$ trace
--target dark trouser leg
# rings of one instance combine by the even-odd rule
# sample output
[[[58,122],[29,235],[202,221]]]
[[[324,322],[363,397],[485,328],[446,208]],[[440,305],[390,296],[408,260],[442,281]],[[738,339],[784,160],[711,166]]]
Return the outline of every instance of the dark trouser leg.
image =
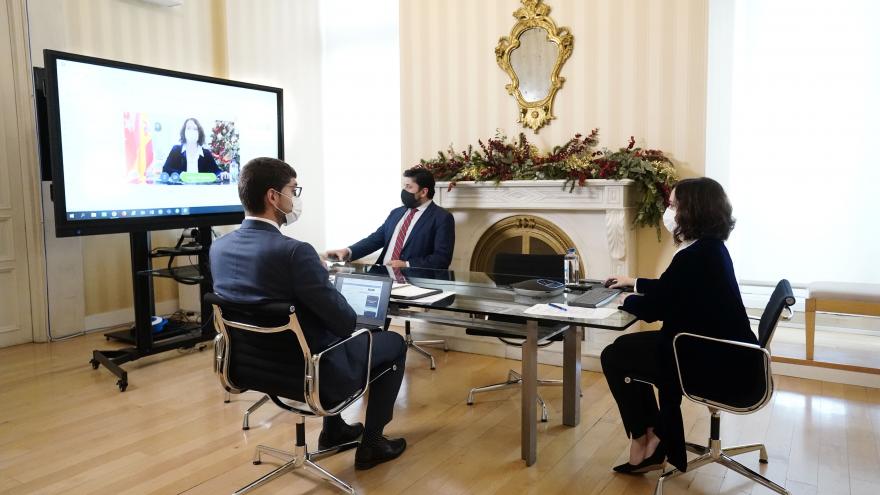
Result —
[[[370,384],[365,423],[365,430],[367,434],[372,433],[380,434],[393,417],[393,410],[405,371],[406,347],[405,341],[399,334],[388,331],[373,333],[373,339],[371,361],[371,377],[377,376],[384,371],[389,370]],[[396,370],[391,368],[396,365]]]
[[[617,403],[623,423],[628,435],[636,439],[644,435],[648,427],[656,427],[659,423],[659,411],[652,386],[634,381],[628,383],[624,382],[627,377],[646,380],[656,383],[659,377],[658,348],[660,332],[650,331],[623,335],[604,349],[601,355],[602,368],[611,391]]]
[[[327,416],[323,417],[323,431],[333,434],[338,432],[344,428],[348,426],[340,415],[338,414],[333,416]]]

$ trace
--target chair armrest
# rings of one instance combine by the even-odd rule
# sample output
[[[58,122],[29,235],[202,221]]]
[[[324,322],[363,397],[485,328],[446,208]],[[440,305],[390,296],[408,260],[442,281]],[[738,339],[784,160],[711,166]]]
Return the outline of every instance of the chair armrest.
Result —
[[[685,332],[676,334],[673,340],[673,345],[675,349],[677,346],[677,342],[682,338],[695,338],[699,340],[715,342],[724,345],[730,345],[757,350],[765,352],[769,355],[767,351],[756,344],[747,343],[733,340],[723,339]]]
[[[781,319],[785,321],[789,321],[793,319],[794,315],[794,310],[789,306],[787,306],[783,309],[787,310],[787,314],[781,316]],[[761,322],[761,316],[755,316],[747,315],[748,319],[754,321]]]
[[[372,338],[372,333],[367,329],[358,329],[347,338],[340,341],[318,353],[312,354],[306,378],[306,399],[309,405],[317,415],[324,416],[337,414],[364,395],[368,388],[370,381]],[[322,359],[352,344],[365,334],[367,341],[364,359],[365,366],[363,372],[364,377],[360,387],[356,393],[342,402],[331,407],[325,407],[322,403],[320,397],[320,387],[321,365]]]
[[[315,356],[319,356],[328,352],[332,351],[337,348],[344,346],[348,343],[353,340],[358,336],[364,333],[372,334],[369,329],[363,328],[365,329],[359,329],[354,332],[348,337],[328,347]],[[370,344],[372,340],[372,336],[370,334]]]
[[[682,393],[690,400],[722,409],[726,411],[740,414],[754,411],[766,404],[772,393],[772,377],[770,371],[770,354],[768,350],[754,344],[705,336],[691,333],[679,333],[673,339],[673,349],[677,374]]]

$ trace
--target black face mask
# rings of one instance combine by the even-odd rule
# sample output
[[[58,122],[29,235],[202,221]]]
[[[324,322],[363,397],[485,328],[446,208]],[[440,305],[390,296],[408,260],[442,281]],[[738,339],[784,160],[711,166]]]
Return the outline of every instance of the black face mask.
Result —
[[[404,206],[408,208],[415,208],[419,206],[418,200],[416,199],[414,194],[403,189],[401,192],[401,200]]]

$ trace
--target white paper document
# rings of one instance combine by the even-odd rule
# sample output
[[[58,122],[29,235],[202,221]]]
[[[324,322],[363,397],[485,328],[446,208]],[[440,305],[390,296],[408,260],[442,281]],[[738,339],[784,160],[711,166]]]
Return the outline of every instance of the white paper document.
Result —
[[[619,311],[615,308],[587,308],[575,306],[567,306],[559,305],[565,308],[564,310],[545,304],[536,304],[523,312],[531,315],[575,318],[586,319],[604,319],[610,317]]]

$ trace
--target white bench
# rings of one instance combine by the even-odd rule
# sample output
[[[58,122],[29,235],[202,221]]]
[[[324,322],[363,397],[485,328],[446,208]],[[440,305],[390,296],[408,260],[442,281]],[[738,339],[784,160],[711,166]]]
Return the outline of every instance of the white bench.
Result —
[[[871,316],[880,316],[880,284],[824,282],[814,282],[809,285],[809,294],[805,306],[806,336],[806,361],[825,367],[880,374],[880,370],[873,368],[815,361],[814,356],[816,317],[816,312],[825,312]]]

